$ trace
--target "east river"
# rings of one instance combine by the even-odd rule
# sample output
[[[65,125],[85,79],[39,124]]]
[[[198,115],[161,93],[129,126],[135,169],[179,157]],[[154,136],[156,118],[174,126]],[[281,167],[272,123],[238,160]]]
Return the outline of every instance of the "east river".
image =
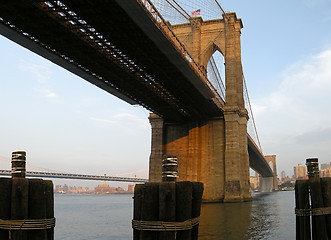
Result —
[[[294,191],[281,191],[268,194],[254,194],[253,202],[218,204],[202,204],[201,222],[199,230],[199,240],[219,240],[224,239],[229,240],[264,239],[277,240],[282,239],[286,240],[295,239]],[[128,194],[98,195],[64,195],[55,194],[55,215],[57,219],[57,224],[55,230],[55,240],[132,240],[132,235],[131,223],[132,215],[133,195]]]

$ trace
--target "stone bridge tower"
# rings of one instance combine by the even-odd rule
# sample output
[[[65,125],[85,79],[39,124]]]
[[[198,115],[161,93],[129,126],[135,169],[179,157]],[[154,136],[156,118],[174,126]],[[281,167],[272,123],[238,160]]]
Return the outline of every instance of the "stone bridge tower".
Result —
[[[249,159],[247,143],[247,126],[248,114],[244,104],[240,36],[243,25],[241,19],[237,18],[235,13],[228,13],[223,15],[223,19],[204,21],[199,17],[192,18],[191,23],[172,26],[173,30],[200,67],[206,71],[208,62],[215,51],[219,51],[225,58],[226,103],[224,109],[224,117],[213,119],[206,119],[199,121],[190,121],[180,124],[167,123],[152,113],[149,119],[152,127],[152,147],[150,159],[150,182],[161,181],[162,154],[176,155],[178,159],[178,169],[179,181],[202,181],[205,187],[203,201],[216,202],[222,201],[227,202],[251,200],[251,196],[249,192]]]
[[[269,155],[265,156],[265,158],[268,164],[273,166],[271,166],[273,172],[272,187],[273,190],[278,190],[278,181],[277,176],[276,159],[276,155]]]

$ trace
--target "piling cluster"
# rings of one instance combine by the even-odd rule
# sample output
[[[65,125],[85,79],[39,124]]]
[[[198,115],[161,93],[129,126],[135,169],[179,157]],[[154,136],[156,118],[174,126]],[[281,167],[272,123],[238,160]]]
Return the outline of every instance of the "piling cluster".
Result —
[[[134,220],[132,221],[133,229],[133,240],[194,240],[198,239],[198,228],[203,190],[203,184],[199,182],[176,182],[177,176],[177,158],[174,156],[165,156],[163,160],[163,172],[162,176],[163,182],[159,183],[155,183],[137,184],[134,193]]]
[[[296,219],[296,240],[307,240],[314,239],[324,240],[331,239],[331,178],[319,178],[318,158],[311,158],[306,160],[306,162],[308,173],[308,180],[297,180],[295,186]]]
[[[55,224],[54,211],[54,204],[53,185],[52,181],[47,181],[40,179],[29,179],[25,178],[25,174],[26,170],[25,166],[26,158],[26,153],[22,151],[12,153],[12,178],[0,178],[0,240],[29,240],[54,240],[54,228]]]

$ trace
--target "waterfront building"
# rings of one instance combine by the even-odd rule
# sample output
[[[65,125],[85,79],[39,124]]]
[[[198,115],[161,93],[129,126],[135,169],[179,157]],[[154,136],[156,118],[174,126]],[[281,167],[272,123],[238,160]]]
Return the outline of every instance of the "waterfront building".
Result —
[[[133,193],[134,191],[134,186],[136,185],[128,185],[128,192]]]
[[[331,162],[329,163],[327,163],[321,164],[321,170],[330,169],[331,169]]]
[[[331,177],[331,168],[326,168],[328,169],[321,169],[320,172],[320,177]]]
[[[104,182],[104,183],[99,185],[96,187],[95,188],[95,194],[108,194],[115,193],[116,189],[114,188],[108,187],[110,186],[106,184],[106,182]]]
[[[307,167],[306,166],[302,166],[302,164],[298,164],[298,166],[295,166],[294,169],[294,179],[297,180],[304,179],[308,179],[307,171]]]

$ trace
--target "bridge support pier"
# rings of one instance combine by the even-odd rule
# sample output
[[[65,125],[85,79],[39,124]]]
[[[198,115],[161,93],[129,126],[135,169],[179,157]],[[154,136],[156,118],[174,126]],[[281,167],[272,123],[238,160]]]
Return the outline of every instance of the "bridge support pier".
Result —
[[[243,148],[247,150],[247,133],[245,132],[244,137],[240,137],[239,130],[234,138],[226,143],[226,127],[227,117],[211,119],[203,121],[190,121],[183,123],[167,123],[161,118],[152,113],[149,118],[152,128],[152,146],[150,158],[150,165],[149,178],[150,182],[161,182],[162,164],[162,157],[164,154],[169,155],[176,155],[178,159],[178,181],[196,181],[204,183],[203,201],[208,202],[229,202],[250,200],[250,196],[248,183],[249,175],[249,171],[248,152],[247,155],[247,163],[239,162],[240,155],[246,155],[246,153],[235,154],[231,152],[231,145],[235,140],[238,146],[245,144]],[[240,121],[235,120],[234,124],[240,126]],[[231,131],[231,124],[229,123],[228,131]],[[247,167],[247,174],[243,169]],[[226,153],[228,158],[226,160]],[[226,150],[227,145],[228,153]]]
[[[260,191],[263,192],[273,192],[273,184],[274,178],[272,177],[262,177],[260,181]]]
[[[225,122],[225,136],[226,141],[225,156],[225,193],[224,202],[247,201],[251,200],[251,195],[249,191],[249,157],[247,147],[247,111],[231,111],[227,110],[224,112]]]
[[[273,177],[273,190],[278,190],[278,181],[277,176],[276,159],[276,155],[268,155],[266,156],[265,157],[265,158],[268,164],[271,165],[272,165]]]

